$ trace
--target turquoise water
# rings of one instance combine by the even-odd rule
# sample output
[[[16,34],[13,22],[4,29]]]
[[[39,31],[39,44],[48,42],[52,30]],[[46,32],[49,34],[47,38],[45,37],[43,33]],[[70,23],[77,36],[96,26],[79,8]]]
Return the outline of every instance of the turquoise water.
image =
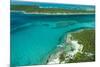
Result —
[[[88,15],[41,15],[29,14],[25,14],[18,12],[11,12],[11,65],[17,66],[24,65],[30,65],[45,64],[46,60],[45,60],[46,58],[50,53],[51,52],[55,49],[60,42],[63,35],[67,34],[67,32],[79,29],[88,28],[95,28],[95,16],[94,14]]]

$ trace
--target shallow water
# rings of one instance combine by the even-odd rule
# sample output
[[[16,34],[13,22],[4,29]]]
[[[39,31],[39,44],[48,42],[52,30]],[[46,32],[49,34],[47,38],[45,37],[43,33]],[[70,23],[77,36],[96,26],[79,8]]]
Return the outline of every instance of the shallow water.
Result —
[[[62,36],[63,36],[68,33],[67,32],[79,29],[88,28],[95,28],[95,16],[94,14],[88,15],[39,15],[29,14],[25,14],[18,12],[12,12],[11,15],[11,65],[15,65],[19,66],[20,65],[24,65],[45,64],[45,60],[46,58],[49,54],[51,52],[58,46],[61,41]]]

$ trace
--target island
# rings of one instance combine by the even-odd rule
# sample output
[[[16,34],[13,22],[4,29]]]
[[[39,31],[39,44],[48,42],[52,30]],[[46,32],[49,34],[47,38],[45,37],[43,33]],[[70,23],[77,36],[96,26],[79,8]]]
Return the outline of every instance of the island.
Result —
[[[71,32],[64,37],[64,43],[61,43],[59,47],[58,46],[54,53],[50,55],[48,60],[47,63],[48,64],[54,64],[69,63],[73,63],[86,62],[90,62],[95,61],[95,30],[93,29],[83,29],[78,31],[72,32]]]
[[[25,13],[38,14],[57,14],[55,15],[59,14],[63,15],[61,14],[94,14],[95,12],[95,10],[94,9],[88,10],[83,9],[85,10],[79,10],[75,9],[77,10],[73,9],[69,9],[59,8],[42,8],[37,5],[11,5],[11,11],[23,11]]]
[[[11,12],[10,11],[11,17],[11,58],[11,67],[20,66],[40,65],[45,64],[45,65],[52,64],[66,64],[71,63],[90,62],[94,62],[95,60],[95,6],[93,5],[84,5],[66,4],[59,4],[45,3],[27,2],[11,2],[10,8]],[[16,48],[17,46],[17,50]]]

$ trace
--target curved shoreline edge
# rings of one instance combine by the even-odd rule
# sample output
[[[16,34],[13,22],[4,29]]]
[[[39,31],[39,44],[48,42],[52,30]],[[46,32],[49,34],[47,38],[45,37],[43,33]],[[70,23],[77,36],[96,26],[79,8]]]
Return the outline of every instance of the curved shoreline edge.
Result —
[[[61,46],[63,45],[59,45],[58,47]],[[27,14],[28,14],[28,13],[27,12]]]
[[[73,37],[71,33],[73,33],[73,32],[70,32],[64,38],[65,39],[65,42],[64,43],[62,43],[61,44],[57,46],[57,48],[55,48],[60,50],[54,53],[49,56],[47,64],[63,64],[63,63],[71,63],[72,62],[75,63],[76,62],[70,61],[71,60],[75,59],[76,55],[80,55],[80,56],[85,54],[87,57],[92,57],[93,56],[93,59],[96,59],[94,57],[95,54],[90,52],[83,52],[84,47],[86,47],[86,46],[84,46],[84,44],[80,44],[79,41],[71,38]],[[85,30],[88,30],[88,29],[81,29],[81,30],[75,31],[75,33],[79,33]],[[91,29],[91,30],[94,30],[94,29]],[[95,47],[94,47],[95,48]],[[70,49],[69,48],[70,48]],[[68,50],[69,49],[69,50]],[[82,62],[82,61],[81,61]]]

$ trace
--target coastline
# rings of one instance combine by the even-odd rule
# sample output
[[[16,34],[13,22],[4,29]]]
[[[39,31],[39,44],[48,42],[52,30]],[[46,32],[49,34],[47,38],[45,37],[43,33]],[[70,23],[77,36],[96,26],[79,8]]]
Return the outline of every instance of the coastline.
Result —
[[[24,14],[29,14],[42,15],[84,15],[91,14],[89,15],[94,14],[96,13],[45,13],[33,12],[29,12],[21,11],[11,10],[11,12],[20,12]]]
[[[95,16],[95,6],[91,8],[89,9],[90,8],[86,5],[87,8],[86,9],[82,7],[81,6],[74,9],[72,8],[75,6],[70,7],[70,9],[65,9],[66,7],[64,9],[60,9],[50,8],[51,7],[45,8],[37,5],[29,6],[25,5],[24,7],[21,5],[18,6],[20,7],[16,7],[16,4],[11,5],[13,4],[9,5],[11,6],[10,12],[12,20],[11,18],[11,20],[12,26],[11,34],[13,33],[15,34],[18,30],[18,32],[23,30],[27,28],[28,27],[33,27],[31,28],[29,28],[25,33],[27,34],[23,35],[24,32],[21,33],[21,38],[17,36],[18,34],[15,37],[17,38],[12,39],[12,43],[10,44],[14,44],[14,48],[12,50],[16,51],[16,57],[13,55],[12,54],[11,61],[11,65],[26,66],[31,66],[29,67],[36,65],[42,65],[59,64],[76,63],[84,62],[84,58],[86,63],[90,58],[91,57],[94,59],[87,62],[95,61],[93,60],[95,60],[94,56],[96,55],[92,52],[96,51],[93,49],[91,49],[95,51],[92,51],[90,50],[91,46],[89,49],[90,52],[83,52],[84,48],[84,47],[83,43],[80,42],[80,37],[83,38],[77,33],[79,33],[85,30],[88,30],[88,28],[91,30],[95,30],[94,20]],[[16,49],[17,46],[20,48],[21,48],[25,47],[26,49],[23,49],[24,52],[21,51],[21,49],[19,49],[17,52]],[[38,23],[39,22],[43,22],[43,24],[39,25],[39,27],[37,29],[33,28],[36,25],[36,27],[38,26]],[[45,32],[46,34],[47,32],[47,38],[46,38],[42,41],[42,39],[44,36],[46,37]],[[37,47],[41,47],[39,50],[34,48],[34,45]],[[56,43],[52,43],[52,40],[54,39],[55,42]],[[53,24],[51,23],[50,24],[47,22],[54,22]],[[57,39],[55,39],[56,38],[55,36],[57,32]],[[92,35],[90,33],[89,37],[91,38]],[[42,33],[41,30],[42,30],[42,26],[43,27],[43,32]],[[38,31],[40,31],[41,32],[41,36],[39,33]],[[81,35],[84,36],[88,36],[86,33],[85,35]],[[36,58],[36,57],[39,58],[39,62]],[[74,38],[74,34],[72,33],[75,33],[75,40]],[[33,46],[33,48],[31,48],[30,50],[30,46]],[[49,28],[46,27],[50,27],[50,31],[49,33]],[[18,26],[14,26],[18,24],[20,25]],[[28,38],[26,37],[30,37],[30,41]],[[30,44],[29,46],[25,46],[28,44]],[[95,40],[91,40],[94,41],[91,43],[95,42]],[[51,38],[49,37],[53,36],[53,38]],[[55,45],[55,47],[51,47],[54,45]],[[39,21],[37,23],[36,19],[37,20]],[[35,33],[34,35],[34,30],[36,33],[36,34]],[[81,7],[83,10],[80,9]],[[59,31],[61,30],[63,30],[64,31]],[[42,51],[40,50],[45,49]],[[36,22],[36,24],[35,24],[34,22]],[[23,23],[22,24],[22,25],[19,24]],[[48,30],[46,31],[44,31],[44,30]],[[54,35],[52,34],[53,32],[54,34]],[[36,37],[35,39],[35,35],[36,35]],[[36,43],[38,45],[35,45]],[[14,60],[14,61],[12,60],[13,58]],[[79,10],[77,11],[78,8]],[[48,36],[49,35],[50,33],[50,36]],[[84,38],[82,39],[85,40]],[[41,46],[42,43],[42,48]],[[28,48],[29,48],[29,50],[27,49]],[[93,8],[93,10],[91,9]],[[56,31],[57,29],[58,31]],[[78,34],[78,36],[76,35]],[[79,39],[77,39],[78,37]],[[20,40],[20,44],[19,42]],[[24,42],[25,40],[25,44]],[[81,41],[83,42],[85,41]],[[15,44],[19,44],[17,45]],[[93,45],[95,45],[94,43]],[[48,48],[48,52],[47,50]],[[88,55],[88,59],[87,57]],[[17,23],[18,22],[20,23]],[[28,36],[29,35],[31,36]],[[38,37],[40,38],[37,38]],[[86,48],[86,45],[85,46]],[[88,49],[88,46],[87,47]],[[53,49],[50,49],[51,48]],[[39,52],[41,53],[38,53]],[[84,56],[85,55],[87,56]]]
[[[58,47],[62,47],[62,45],[58,45]],[[79,30],[78,32],[80,32]],[[75,40],[74,42],[76,42]],[[63,63],[63,62],[62,61],[62,63]]]
[[[58,45],[56,49],[59,49],[59,51],[50,55],[50,57],[48,58],[48,61],[47,64],[63,64],[63,63],[72,63],[72,62],[75,63],[74,60],[76,57],[78,57],[79,54],[81,56],[81,55],[87,55],[85,57],[91,57],[94,58],[94,53],[91,53],[91,52],[83,52],[84,49],[84,47],[86,47],[86,46],[84,46],[84,44],[81,44],[79,43],[79,40],[76,39],[73,39],[73,36],[72,35],[73,32],[70,32],[67,35],[65,35],[64,39],[65,40],[64,43],[61,43],[60,45]],[[88,29],[81,29],[82,30],[74,31],[74,33],[79,33],[85,30],[88,30]],[[94,30],[94,29],[91,29],[91,30]],[[68,47],[68,46],[70,46]],[[83,59],[81,58],[81,59]],[[70,48],[70,49],[69,48]],[[69,50],[68,49],[69,49]],[[92,56],[93,56],[93,57]],[[73,61],[72,61],[73,60]]]
[[[71,40],[71,38],[72,37],[71,34],[68,33],[67,35],[67,37],[65,36],[64,38],[66,38],[65,43],[58,45],[56,49],[59,49],[59,51],[54,54],[51,54],[51,55],[48,60],[49,62],[47,62],[47,64],[62,64],[68,62],[70,59],[73,59],[75,54],[77,54],[79,52],[81,53],[83,48],[83,45],[80,44],[78,44],[78,41],[77,40]],[[75,49],[74,51],[71,51],[71,49]],[[60,57],[63,57],[63,58],[60,58]],[[65,60],[64,57],[66,57]],[[64,47],[66,47],[65,49]],[[62,60],[59,60],[62,59]],[[60,58],[60,59],[59,59]]]

